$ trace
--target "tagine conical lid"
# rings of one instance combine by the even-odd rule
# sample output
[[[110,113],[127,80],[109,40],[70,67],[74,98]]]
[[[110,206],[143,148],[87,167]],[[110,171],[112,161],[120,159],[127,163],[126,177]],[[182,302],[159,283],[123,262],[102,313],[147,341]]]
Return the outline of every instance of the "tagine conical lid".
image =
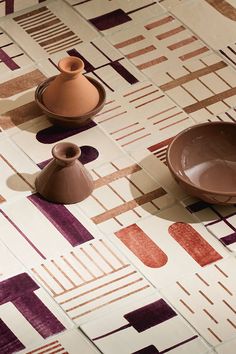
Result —
[[[93,180],[90,174],[78,159],[81,152],[80,148],[75,144],[67,142],[62,142],[55,145],[52,150],[53,160],[49,162],[39,174],[36,179],[35,186],[38,193],[47,200],[55,203],[66,204],[70,204],[79,202],[85,199],[92,193],[94,186]]]
[[[93,110],[99,104],[99,93],[96,87],[82,74],[84,67],[83,61],[76,57],[70,56],[64,58],[59,61],[58,66],[60,74],[56,76],[54,80],[49,83],[42,96],[44,104],[48,110],[56,114],[67,117],[78,117]]]

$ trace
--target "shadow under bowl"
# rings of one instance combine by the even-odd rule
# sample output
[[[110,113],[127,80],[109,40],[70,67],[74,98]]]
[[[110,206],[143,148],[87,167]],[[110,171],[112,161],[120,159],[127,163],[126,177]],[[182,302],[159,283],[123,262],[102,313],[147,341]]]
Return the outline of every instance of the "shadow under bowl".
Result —
[[[50,111],[46,107],[43,102],[43,93],[51,81],[55,79],[56,76],[53,76],[40,83],[36,89],[35,94],[35,100],[36,102],[43,112],[49,119],[51,123],[62,127],[75,128],[84,125],[89,121],[100,111],[101,111],[105,104],[106,98],[106,92],[103,86],[96,80],[87,76],[86,77],[97,89],[99,93],[99,100],[98,104],[94,109],[83,115],[76,117],[68,117],[56,114]]]
[[[236,123],[226,122],[210,122],[196,125],[186,129],[177,135],[172,141],[168,147],[167,152],[167,164],[176,181],[185,189],[187,193],[205,201],[209,203],[220,204],[236,204]]]

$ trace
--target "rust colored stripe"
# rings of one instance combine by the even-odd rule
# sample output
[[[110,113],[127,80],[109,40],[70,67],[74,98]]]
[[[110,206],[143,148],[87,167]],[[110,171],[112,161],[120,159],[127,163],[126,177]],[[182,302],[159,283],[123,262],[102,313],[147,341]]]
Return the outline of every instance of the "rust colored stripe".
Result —
[[[197,40],[197,37],[193,36],[190,37],[185,39],[177,42],[173,44],[168,46],[168,49],[173,50],[175,50],[191,43]]]
[[[123,97],[125,97],[135,94],[135,93],[143,90],[152,86],[154,85],[152,84],[147,84],[149,85],[139,88],[141,89],[134,90],[130,92],[123,95]]]
[[[175,137],[170,137],[172,138],[169,138],[149,147],[148,150],[151,152],[153,152],[160,149],[161,148],[165,147],[170,144],[170,143],[174,138]]]
[[[142,139],[146,137],[151,135],[151,133],[148,133],[140,137],[134,139],[126,143],[121,145],[123,147],[128,145],[134,142]]]
[[[227,66],[227,65],[225,62],[221,61],[219,62],[214,64],[206,67],[202,69],[197,70],[178,79],[176,79],[166,84],[160,86],[160,89],[163,91],[167,91],[174,88],[182,85],[188,82],[198,78],[202,76],[206,75],[212,72],[214,72]]]
[[[106,185],[116,180],[131,174],[141,170],[141,168],[139,165],[135,164],[130,166],[114,172],[106,176],[99,178],[99,179],[94,181],[95,187],[96,188]]]
[[[114,44],[115,48],[119,49],[127,46],[138,42],[145,39],[146,38],[142,35],[138,35],[138,36],[131,38],[122,42],[118,43],[115,46]]]
[[[139,105],[135,106],[135,108],[138,108],[145,105],[157,100],[162,98],[166,96],[165,95],[161,95],[161,96],[154,98]]]
[[[223,100],[236,94],[236,87],[235,87],[220,93],[208,98],[201,101],[185,107],[183,108],[186,113],[192,113],[208,106],[216,103]]]
[[[177,27],[173,29],[168,31],[156,36],[156,37],[158,40],[162,40],[172,36],[176,34],[185,30],[185,27],[184,26],[180,26],[178,27]]]
[[[208,47],[204,46],[205,47],[202,47],[198,49],[191,52],[185,54],[179,57],[179,59],[181,59],[183,61],[187,60],[203,53],[209,50]]]
[[[157,58],[142,64],[138,65],[137,66],[138,69],[141,70],[145,69],[158,64],[162,62],[167,60],[168,59],[164,56],[159,57]]]
[[[4,202],[5,201],[7,200],[1,195],[0,196],[0,203]]]
[[[40,42],[39,41],[39,45],[43,47],[48,45],[59,41],[69,37],[75,34],[74,33],[73,31],[69,31],[67,32],[66,32],[60,35],[56,36],[53,37],[44,41]]]
[[[53,296],[57,296],[55,295],[57,294],[51,287],[38,272],[33,268],[31,269],[32,271],[35,275],[44,285],[44,287],[45,287],[51,292]]]
[[[207,286],[209,286],[209,282],[208,284],[206,280],[201,277],[203,276],[201,276],[197,273],[194,274],[198,277],[199,281],[200,280]]]
[[[154,28],[158,27],[162,25],[170,22],[174,20],[175,19],[171,16],[168,16],[166,17],[151,23],[145,26],[146,29],[149,30],[153,29]]]
[[[30,17],[43,12],[49,9],[46,7],[41,7],[41,8],[34,10],[30,12],[28,12],[22,15],[15,17],[14,18],[15,21],[19,21],[23,19],[28,19]]]
[[[160,130],[161,131],[170,127],[171,126],[178,124],[184,121],[189,119],[189,117],[185,117],[187,118],[184,118],[178,121],[172,123],[168,125],[158,129]]]
[[[37,348],[37,349],[34,350],[26,353],[27,354],[31,354],[35,353],[40,350],[47,348],[55,344],[58,344],[59,342],[57,340],[52,342]]]
[[[6,98],[14,95],[20,92],[27,90],[36,86],[42,81],[46,79],[46,76],[38,70],[34,70],[34,71],[28,73],[24,75],[19,76],[15,78],[0,84],[0,98]]]
[[[214,266],[223,276],[224,274],[224,277],[228,278],[228,276],[219,266],[215,264]]]
[[[225,305],[235,314],[236,314],[236,310],[225,300],[222,300]]]
[[[184,302],[181,298],[180,301],[193,315],[195,313],[190,306],[185,303],[187,302]]]
[[[178,281],[176,283],[189,297],[191,295],[187,289]]]
[[[205,309],[203,309],[203,310],[208,316],[211,320],[217,324],[218,324],[218,321]]]
[[[44,29],[58,23],[62,23],[61,22],[60,20],[56,18],[56,19],[46,22],[45,22],[41,25],[34,27],[25,31],[29,34],[30,34]]]
[[[135,98],[135,99],[130,100],[129,103],[131,103],[143,98],[148,96],[154,93],[159,92],[159,89],[155,89],[154,91],[149,92],[145,94]]]
[[[158,112],[158,113],[153,114],[153,115],[146,118],[147,120],[152,119],[158,116],[171,110],[177,107],[175,106],[173,106],[169,108]]]
[[[108,251],[123,267],[125,265],[124,261],[119,257],[118,256],[108,245],[105,241],[104,243],[104,240],[100,239],[99,241]]]
[[[39,107],[37,106],[35,102],[31,102],[12,110],[5,113],[0,116],[0,126],[4,129],[8,129],[15,126],[19,125],[34,118],[41,116],[43,114]]]
[[[219,342],[223,342],[222,341],[218,335],[210,328],[208,328],[208,330]]]
[[[163,188],[159,188],[142,196],[136,198],[117,207],[113,208],[110,210],[91,218],[92,221],[96,224],[106,221],[119,215],[127,211],[134,209],[134,208],[149,202],[166,194],[166,192]]]
[[[229,319],[226,320],[231,324],[234,329],[236,329],[236,324],[235,324]]]
[[[233,296],[233,294],[222,282],[218,281],[218,283],[229,295]]]
[[[204,266],[223,258],[202,236],[190,225],[182,222],[176,222],[170,226],[168,230],[170,235],[178,242],[180,246],[184,248],[189,255],[201,266]]]
[[[157,244],[152,241],[148,236],[138,225],[134,224],[114,233],[125,245],[135,256],[137,256],[140,261],[147,266],[153,268],[159,268],[163,266],[167,263],[168,259],[167,255],[157,246]]]
[[[153,125],[156,125],[162,122],[177,116],[184,113],[183,111],[179,111],[179,112],[173,114],[167,117],[153,123]]]
[[[230,4],[225,0],[205,0],[206,2],[212,6],[219,12],[224,16],[233,21],[236,21],[236,9]]]
[[[211,299],[204,293],[202,292],[204,291],[199,290],[199,292],[211,305],[215,304],[211,301],[213,300],[209,300]]]
[[[137,50],[125,56],[129,59],[135,58],[136,57],[150,52],[155,50],[157,48],[153,45],[150,45],[150,46]]]

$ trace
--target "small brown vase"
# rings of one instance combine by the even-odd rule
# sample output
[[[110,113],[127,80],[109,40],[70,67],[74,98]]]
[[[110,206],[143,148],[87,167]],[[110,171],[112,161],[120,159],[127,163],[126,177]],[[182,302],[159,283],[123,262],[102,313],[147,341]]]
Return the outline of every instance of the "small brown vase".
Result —
[[[53,113],[68,117],[78,117],[95,109],[99,102],[99,93],[96,87],[82,73],[84,68],[84,64],[82,60],[76,57],[70,56],[59,60],[58,67],[61,73],[55,77],[54,81],[51,81],[43,93],[43,102],[46,108]]]
[[[67,142],[62,142],[55,145],[52,150],[52,154],[54,158],[48,165],[46,165],[36,178],[35,185],[37,192],[43,196],[47,200],[55,203],[66,204],[70,204],[79,202],[85,199],[92,193],[94,186],[93,180],[90,174],[83,165],[79,162],[78,158],[81,153],[80,148],[75,144]]]

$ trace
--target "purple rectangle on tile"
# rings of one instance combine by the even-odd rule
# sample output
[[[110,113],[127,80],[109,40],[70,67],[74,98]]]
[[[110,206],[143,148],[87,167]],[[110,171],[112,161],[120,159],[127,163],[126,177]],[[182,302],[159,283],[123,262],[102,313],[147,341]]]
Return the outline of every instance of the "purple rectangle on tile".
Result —
[[[56,204],[51,203],[41,198],[39,194],[34,194],[28,197],[28,198],[43,214],[55,227],[65,238],[73,247],[84,243],[93,239],[93,237],[90,233],[80,222],[64,205]]]
[[[12,71],[20,68],[8,54],[1,48],[0,49],[0,59],[11,71],[12,69]]]
[[[122,9],[118,9],[113,11],[97,17],[89,20],[97,29],[101,31],[106,30],[111,28],[122,24],[132,20]]]
[[[160,353],[156,348],[154,345],[149,345],[151,346],[148,346],[137,351],[132,353],[133,354],[160,354]]]
[[[128,82],[131,84],[134,84],[138,82],[137,78],[134,77],[120,62],[116,61],[115,62],[111,62],[111,67],[119,74]]]
[[[15,335],[1,319],[0,320],[0,353],[3,354],[9,354],[17,352],[24,349],[25,347],[19,340]]]
[[[161,299],[152,303],[140,308],[123,316],[138,332],[142,332],[150,328],[170,319],[175,316],[177,316],[176,312],[162,299]]]
[[[226,245],[229,245],[235,243],[236,241],[236,232],[235,232],[231,234],[223,237],[219,239]]]

